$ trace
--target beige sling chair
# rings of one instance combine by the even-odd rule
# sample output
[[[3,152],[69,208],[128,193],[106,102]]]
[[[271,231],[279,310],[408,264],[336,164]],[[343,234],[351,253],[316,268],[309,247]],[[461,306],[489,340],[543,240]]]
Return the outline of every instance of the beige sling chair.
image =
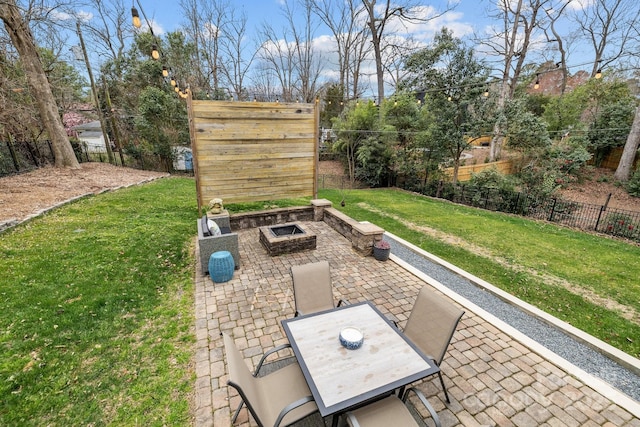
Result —
[[[295,316],[303,315],[331,309],[336,307],[334,300],[331,281],[329,264],[326,260],[302,265],[292,266],[291,273],[293,281],[295,308]],[[343,300],[339,300],[338,306],[347,303]]]
[[[438,295],[430,287],[426,286],[420,290],[409,317],[403,331],[406,337],[410,339],[422,352],[433,360],[436,365],[440,366],[458,324],[465,312]],[[440,370],[438,373],[447,403],[451,403]]]
[[[224,344],[229,378],[227,384],[237,390],[242,400],[232,419],[232,424],[235,422],[242,406],[246,404],[251,415],[259,426],[287,426],[317,411],[317,407],[298,364],[294,363],[288,365],[264,376],[258,377],[259,370],[268,356],[290,346],[286,344],[275,348],[265,353],[259,362],[253,375],[245,363],[242,355],[235,345],[233,338],[227,334],[223,333]]]
[[[387,427],[391,426],[416,427],[420,427],[405,404],[409,392],[414,392],[430,414],[433,421],[436,427],[441,427],[441,423],[435,411],[426,398],[420,391],[414,388],[408,388],[401,400],[395,394],[347,413],[346,417],[348,424],[352,427]]]

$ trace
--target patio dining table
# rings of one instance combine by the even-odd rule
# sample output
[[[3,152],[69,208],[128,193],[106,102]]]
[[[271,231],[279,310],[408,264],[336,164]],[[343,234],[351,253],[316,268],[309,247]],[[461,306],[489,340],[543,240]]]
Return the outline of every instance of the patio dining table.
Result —
[[[284,320],[282,325],[314,398],[322,417],[333,415],[333,426],[337,425],[340,414],[393,392],[395,390],[438,372],[439,368],[425,355],[369,301]],[[364,334],[363,346],[353,351],[342,346],[339,339],[340,330],[347,327],[355,327]]]

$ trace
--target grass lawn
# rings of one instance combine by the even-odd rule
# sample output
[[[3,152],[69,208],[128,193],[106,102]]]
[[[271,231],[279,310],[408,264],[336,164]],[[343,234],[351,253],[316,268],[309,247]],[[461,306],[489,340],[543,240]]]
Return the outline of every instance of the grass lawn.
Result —
[[[133,425],[192,425],[190,406],[194,377],[191,364],[193,352],[193,241],[197,212],[194,180],[187,178],[170,178],[74,202],[0,235],[0,396],[0,426]],[[473,209],[389,189],[346,191],[346,207],[339,207],[344,191],[323,190],[319,196],[332,200],[334,205],[357,220],[368,220],[637,357],[640,353],[640,325],[624,318],[619,311],[591,301],[594,296],[637,315],[639,311],[640,248],[626,243],[506,215]],[[464,239],[466,245],[455,245],[426,231],[427,226],[443,234]],[[265,209],[265,204],[244,204],[228,209]],[[307,204],[303,201],[281,202],[277,205]],[[590,299],[579,295],[582,289],[590,292]]]
[[[479,277],[636,357],[640,356],[640,246],[514,216],[471,208],[391,189],[371,190],[322,190],[318,196],[331,200],[334,206],[359,221],[369,221]],[[346,207],[339,206],[342,196],[346,196]]]
[[[194,260],[191,256],[197,211],[194,180],[185,178],[167,178],[148,184],[84,199],[63,207],[0,235],[0,327],[0,426],[83,425],[191,425],[189,402],[194,380],[191,364],[193,342],[193,286]]]

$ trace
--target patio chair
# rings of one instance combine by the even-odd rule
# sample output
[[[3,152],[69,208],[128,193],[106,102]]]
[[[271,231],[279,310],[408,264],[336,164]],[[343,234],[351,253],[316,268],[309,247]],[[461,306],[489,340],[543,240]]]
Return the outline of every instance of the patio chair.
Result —
[[[406,405],[407,396],[409,392],[414,392],[430,414],[433,421],[436,427],[441,427],[441,423],[434,409],[429,403],[424,395],[418,390],[414,388],[408,388],[401,399],[394,395],[392,395],[383,399],[359,408],[346,414],[347,423],[352,427],[378,427],[399,426],[408,427],[412,426],[419,427],[420,425],[415,419]]]
[[[291,273],[293,280],[295,311],[295,316],[303,315],[331,309],[336,307],[334,300],[331,281],[329,264],[326,260],[302,265],[292,266]],[[348,303],[343,300],[339,300],[337,306]]]
[[[232,337],[227,334],[223,333],[224,344],[229,377],[227,384],[237,390],[242,400],[232,419],[234,424],[242,407],[245,403],[250,413],[259,426],[287,426],[317,411],[317,407],[298,364],[294,363],[290,364],[264,376],[258,377],[259,370],[268,356],[291,346],[287,344],[274,348],[263,355],[256,368],[255,372],[252,374],[245,363],[242,355],[235,345]]]
[[[404,333],[422,352],[433,360],[436,365],[440,366],[458,324],[464,312],[425,286],[420,290],[404,329]],[[447,403],[451,403],[440,370],[438,373]]]

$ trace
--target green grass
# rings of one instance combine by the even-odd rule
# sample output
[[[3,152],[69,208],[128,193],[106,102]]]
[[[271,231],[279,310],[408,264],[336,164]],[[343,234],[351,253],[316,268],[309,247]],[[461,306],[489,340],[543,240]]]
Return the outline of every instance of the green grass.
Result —
[[[322,190],[318,196],[331,200],[334,206],[360,221],[367,220],[538,307],[636,357],[640,357],[640,326],[637,321],[640,310],[640,247],[624,242],[518,217],[471,208],[390,189],[374,190]],[[420,226],[435,229],[449,236],[457,237],[482,250],[482,255],[463,246],[448,244],[443,240],[418,231]],[[635,322],[625,319],[619,309],[607,309],[604,304],[579,296],[584,291],[637,313]],[[552,283],[547,274],[566,282],[564,286]],[[346,205],[343,209],[339,203],[346,193]]]
[[[197,209],[194,180],[171,178],[78,201],[22,225],[0,236],[0,327],[0,425],[12,426],[71,425],[190,425],[189,401],[194,375],[189,366],[193,347],[193,279],[194,263],[191,251]]]
[[[269,201],[249,202],[229,204],[225,204],[224,206],[231,214],[257,211],[299,206],[308,206],[310,202],[311,198],[307,198],[285,199]]]
[[[191,425],[189,401],[195,376],[189,365],[193,352],[193,281],[194,261],[191,254],[197,211],[194,181],[187,178],[171,178],[74,202],[0,235],[0,426],[136,425]],[[393,190],[323,191],[319,194],[356,219],[374,223],[637,357],[640,353],[640,327],[611,310],[589,302],[561,287],[547,284],[534,270],[543,271],[639,311],[639,246],[514,217],[459,206]],[[516,269],[416,230],[417,225],[432,227],[491,251],[492,255],[529,270]],[[226,206],[233,212],[308,203],[294,200]],[[346,208],[338,206],[346,193]]]

